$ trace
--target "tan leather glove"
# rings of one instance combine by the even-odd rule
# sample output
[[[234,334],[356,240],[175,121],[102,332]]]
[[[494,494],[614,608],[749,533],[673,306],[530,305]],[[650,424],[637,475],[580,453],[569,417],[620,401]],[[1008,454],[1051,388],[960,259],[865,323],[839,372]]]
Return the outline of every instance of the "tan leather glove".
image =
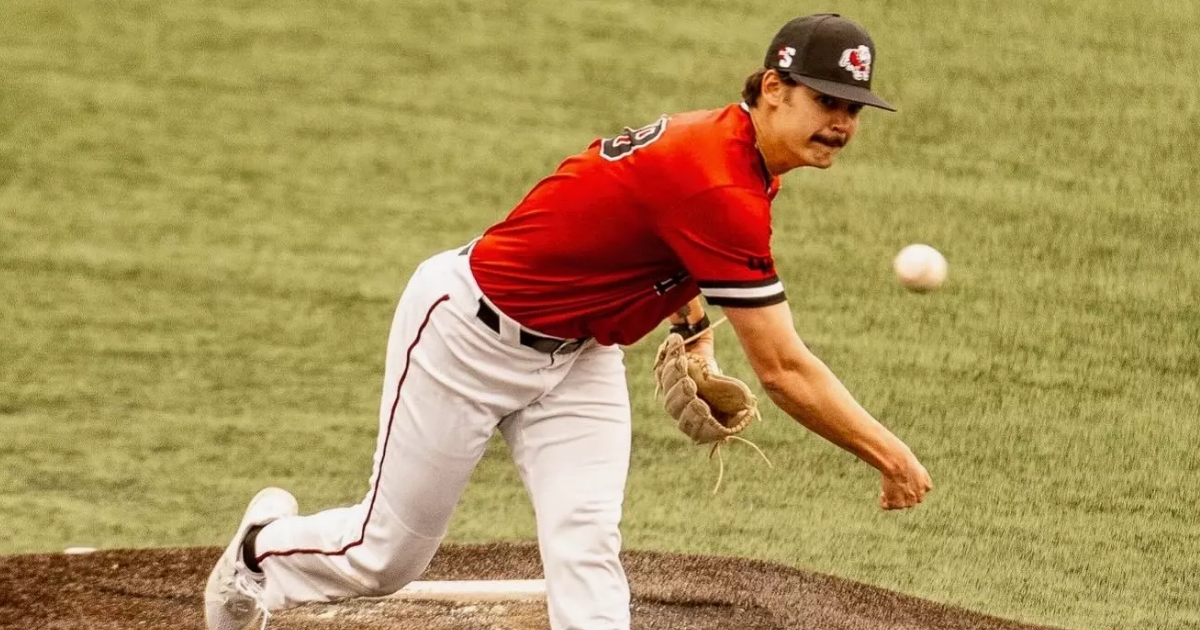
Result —
[[[743,381],[721,374],[714,364],[699,355],[687,353],[681,335],[671,333],[658,349],[654,366],[657,390],[665,393],[664,407],[669,415],[676,420],[678,428],[697,444],[721,443],[742,432],[757,415],[757,399]]]

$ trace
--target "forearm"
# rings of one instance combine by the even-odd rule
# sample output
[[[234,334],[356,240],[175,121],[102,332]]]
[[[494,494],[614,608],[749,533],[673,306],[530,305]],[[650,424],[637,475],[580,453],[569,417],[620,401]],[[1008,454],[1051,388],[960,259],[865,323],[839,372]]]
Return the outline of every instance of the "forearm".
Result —
[[[903,464],[902,459],[912,456],[907,446],[866,411],[853,397],[844,385],[820,359],[809,353],[802,363],[790,367],[763,383],[769,397],[782,409],[807,428],[883,472],[887,472]]]
[[[698,295],[677,311],[668,317],[668,322],[672,325],[693,325],[703,320],[706,316],[701,299]],[[687,345],[688,351],[698,353],[711,358],[714,352],[714,338],[712,329],[704,331]]]
[[[756,374],[773,402],[807,428],[879,470],[882,474],[881,508],[888,509],[908,508],[921,502],[933,485],[928,473],[907,446],[861,407],[831,370],[806,347],[796,332],[787,302],[755,308],[724,307],[724,313],[731,322]]]
[[[668,316],[669,323],[673,325],[678,324],[693,324],[700,321],[704,317],[705,313],[700,296],[691,300],[685,305],[677,311]]]

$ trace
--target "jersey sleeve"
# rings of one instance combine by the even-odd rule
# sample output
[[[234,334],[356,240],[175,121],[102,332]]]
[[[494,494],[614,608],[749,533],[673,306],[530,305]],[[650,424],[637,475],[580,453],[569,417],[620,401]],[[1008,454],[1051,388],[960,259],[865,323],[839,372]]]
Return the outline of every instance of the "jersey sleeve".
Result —
[[[707,190],[691,197],[681,205],[662,215],[658,227],[661,237],[673,251],[696,282],[707,302],[716,306],[755,307],[770,306],[787,300],[783,286],[776,272],[770,249],[771,226],[770,219],[770,203],[767,196],[737,187],[727,186]]]

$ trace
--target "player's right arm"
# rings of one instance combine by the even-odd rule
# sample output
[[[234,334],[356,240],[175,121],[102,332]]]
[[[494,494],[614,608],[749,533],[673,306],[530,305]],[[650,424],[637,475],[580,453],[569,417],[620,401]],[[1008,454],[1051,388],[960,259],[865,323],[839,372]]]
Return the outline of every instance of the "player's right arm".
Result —
[[[660,215],[660,234],[695,279],[707,303],[724,308],[758,377],[774,402],[801,424],[882,471],[881,507],[888,509],[908,508],[920,502],[931,486],[929,476],[907,446],[866,412],[825,364],[805,346],[795,331],[783,286],[775,271],[770,249],[770,204],[765,192],[731,186],[710,189],[692,197],[674,211]]]
[[[823,362],[810,351],[796,332],[787,302],[752,308],[724,307],[724,312],[733,327],[758,378],[772,401],[806,428],[855,455],[882,473],[881,508],[898,509],[911,507],[921,502],[933,485],[929,475],[907,445],[869,414],[853,397],[844,385]]]

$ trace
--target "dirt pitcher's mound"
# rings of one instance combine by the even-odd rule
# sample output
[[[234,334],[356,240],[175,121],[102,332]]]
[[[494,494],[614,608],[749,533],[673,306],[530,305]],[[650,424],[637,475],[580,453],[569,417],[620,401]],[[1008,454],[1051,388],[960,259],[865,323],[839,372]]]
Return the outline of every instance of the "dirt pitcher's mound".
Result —
[[[974,613],[827,576],[751,560],[629,551],[624,557],[634,596],[634,630],[675,630],[912,629],[1032,630],[1037,628]],[[148,630],[203,629],[203,589],[207,574],[221,551],[216,548],[111,550],[84,555],[29,555],[0,557],[0,627],[15,630],[102,630],[131,629]],[[451,603],[364,599],[338,604],[307,607],[274,616],[270,627],[280,630],[548,630],[543,603]],[[541,567],[536,547],[527,543],[442,547],[422,580],[541,578]]]

